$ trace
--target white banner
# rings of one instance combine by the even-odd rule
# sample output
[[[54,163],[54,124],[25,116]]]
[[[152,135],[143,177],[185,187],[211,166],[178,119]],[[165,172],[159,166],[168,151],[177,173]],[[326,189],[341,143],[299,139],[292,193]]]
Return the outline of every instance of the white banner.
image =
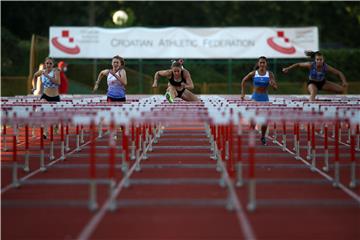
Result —
[[[295,58],[304,57],[304,50],[319,50],[318,27],[284,28],[252,27],[199,28],[181,27],[153,28],[133,27],[129,28],[109,29],[93,27],[50,27],[49,45],[50,47],[50,56],[57,58],[111,58],[116,55],[120,55],[126,59],[136,58],[143,59],[149,58],[154,59],[190,58],[197,59],[233,59],[256,58],[260,56],[265,56],[269,58]]]

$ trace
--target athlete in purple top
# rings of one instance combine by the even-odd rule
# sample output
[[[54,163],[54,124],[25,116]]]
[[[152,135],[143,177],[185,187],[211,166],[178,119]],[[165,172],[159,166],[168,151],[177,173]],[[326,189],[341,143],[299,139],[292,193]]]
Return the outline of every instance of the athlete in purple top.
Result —
[[[315,52],[311,51],[305,51],[305,54],[312,59],[314,59],[313,62],[296,63],[288,67],[283,68],[282,71],[287,74],[289,70],[298,67],[305,68],[309,69],[309,73],[307,85],[308,90],[310,94],[310,101],[315,101],[316,97],[318,91],[323,89],[324,90],[337,93],[345,93],[348,84],[344,75],[342,72],[330,66],[324,62],[324,56],[318,51]],[[338,76],[342,82],[342,86],[338,84],[326,80],[326,73],[329,72]]]

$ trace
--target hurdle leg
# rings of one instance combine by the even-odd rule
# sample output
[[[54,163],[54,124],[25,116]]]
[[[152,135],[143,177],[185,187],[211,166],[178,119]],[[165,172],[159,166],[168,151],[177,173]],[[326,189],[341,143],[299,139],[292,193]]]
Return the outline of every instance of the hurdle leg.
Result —
[[[237,171],[236,180],[236,184],[234,184],[238,187],[242,187],[244,183],[243,176],[243,169],[242,162],[239,162],[237,165]]]
[[[24,166],[23,170],[26,172],[29,172],[30,171],[29,162],[29,126],[27,125],[25,125],[25,155]]]
[[[109,207],[108,209],[113,212],[114,211],[115,211],[117,207],[116,200],[117,199],[113,199],[112,195],[113,195],[115,187],[116,184],[114,179],[111,179],[109,185],[109,196],[110,202]]]
[[[355,188],[357,187],[356,172],[356,163],[354,162],[352,162],[350,168],[351,166],[350,180],[349,187],[351,188]]]
[[[40,131],[40,171],[44,172],[45,171],[46,171],[45,163],[44,159],[45,155],[44,146],[44,137],[43,139],[44,128],[45,127],[41,126]]]
[[[219,185],[222,187],[225,187],[226,186],[226,182],[225,178],[226,178],[225,172],[226,170],[226,166],[225,162],[223,162],[224,166],[224,168],[220,167],[221,168],[220,172],[221,170],[221,176],[219,181]]]
[[[360,135],[359,124],[357,124],[356,127],[356,148],[355,146],[356,151],[360,151]]]
[[[324,129],[324,165],[322,169],[324,170],[322,171],[328,172],[329,170],[329,158],[328,141],[328,128],[327,124],[325,124]]]
[[[8,150],[6,144],[6,139],[7,127],[5,123],[3,126],[2,142],[2,151],[6,151]]]
[[[64,134],[64,126],[65,125],[61,124],[61,131],[60,129],[61,135],[61,151],[60,151],[61,153],[60,160],[63,160],[61,161],[65,160],[66,156],[65,158],[65,149]]]
[[[135,156],[136,149],[135,142],[136,141],[132,140],[131,145],[131,160],[135,160],[136,158],[136,154]]]
[[[15,187],[19,187],[20,185],[19,181],[18,180],[18,173],[17,168],[18,170],[17,157],[17,131],[18,130],[14,129],[13,142],[13,157],[12,174],[12,185]]]
[[[226,140],[225,145],[225,160],[229,160],[229,142],[230,141]]]
[[[255,179],[249,179],[249,183],[248,198],[249,199],[248,202],[247,207],[248,211],[252,212],[255,211],[256,207],[256,186]]]
[[[80,151],[80,138],[79,131],[79,127],[77,124],[76,129],[76,151]]]
[[[70,126],[66,125],[65,144],[65,150],[66,152],[70,151],[69,140],[69,127]]]
[[[250,132],[249,141],[249,183],[248,188],[249,186],[248,197],[248,202],[247,207],[248,211],[252,212],[255,211],[256,207],[256,191],[255,172],[255,139],[254,132],[252,131]]]
[[[334,173],[335,174],[334,179],[333,186],[338,188],[340,179],[339,161],[339,126],[339,122],[337,119],[335,125],[334,123],[335,135],[334,141],[335,147],[335,163],[334,168],[335,166]]]
[[[146,145],[146,141],[143,141],[143,148],[142,146],[143,153],[142,158],[143,160],[148,159]]]
[[[50,150],[49,159],[50,161],[55,159],[54,154],[54,147],[53,132],[53,125],[50,125]]]
[[[32,129],[32,138],[36,138],[35,127],[33,124]]]
[[[90,180],[89,189],[89,197],[88,206],[89,210],[94,211],[98,208],[97,199],[97,187],[96,180]]]
[[[350,143],[351,162],[350,176],[350,180],[349,187],[351,188],[355,188],[357,186],[356,173],[356,161],[355,156],[356,152],[355,147],[355,134],[351,134]]]
[[[287,122],[283,121],[283,127],[282,142],[282,150],[285,151],[286,151],[287,146],[286,145],[286,123]]]
[[[277,132],[276,123],[274,122],[273,137],[273,143],[277,143]]]
[[[85,141],[84,140],[84,129],[83,125],[81,125],[80,132],[80,142],[82,145]]]

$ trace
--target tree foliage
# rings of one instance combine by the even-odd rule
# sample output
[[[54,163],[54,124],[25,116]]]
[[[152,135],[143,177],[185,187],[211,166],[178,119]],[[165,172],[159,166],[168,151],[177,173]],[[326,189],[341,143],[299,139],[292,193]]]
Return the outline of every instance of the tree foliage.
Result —
[[[48,37],[49,26],[86,26],[93,25],[103,27],[116,27],[111,21],[111,16],[116,10],[124,9],[130,14],[131,22],[126,26],[142,26],[153,27],[176,26],[209,27],[238,26],[272,26],[285,27],[308,26],[319,26],[321,47],[354,48],[358,47],[358,39],[360,39],[360,17],[360,6],[359,2],[344,1],[326,2],[301,1],[297,2],[255,1],[202,1],[198,2],[180,1],[169,2],[159,1],[80,1],[69,1],[51,2],[43,1],[33,2],[22,1],[20,2],[1,2],[1,14],[2,26],[21,39],[30,39],[32,33]]]

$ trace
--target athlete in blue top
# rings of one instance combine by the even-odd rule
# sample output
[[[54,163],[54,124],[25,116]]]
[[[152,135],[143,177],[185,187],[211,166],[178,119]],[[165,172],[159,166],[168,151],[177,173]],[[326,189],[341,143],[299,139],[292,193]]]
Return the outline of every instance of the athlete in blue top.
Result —
[[[315,52],[311,51],[305,51],[305,54],[314,61],[310,62],[296,63],[288,67],[283,68],[282,71],[287,74],[289,70],[298,67],[305,68],[309,69],[309,73],[307,85],[308,90],[310,94],[310,101],[315,101],[316,96],[318,91],[323,89],[324,90],[337,93],[345,93],[348,84],[344,75],[342,72],[328,65],[324,62],[324,58],[322,54],[318,51]],[[336,75],[340,78],[342,82],[342,86],[332,82],[326,80],[326,73],[329,72]]]
[[[95,92],[98,88],[98,86],[103,76],[106,76],[107,78],[108,89],[107,94],[107,101],[110,102],[116,101],[125,102],[126,100],[125,94],[126,92],[125,87],[127,84],[127,79],[126,72],[124,68],[125,64],[125,62],[123,58],[117,55],[113,57],[112,62],[112,69],[108,69],[102,70],[99,74],[93,90]]]
[[[241,86],[241,99],[244,100],[245,96],[245,82],[251,79],[253,80],[253,93],[251,99],[258,102],[268,102],[269,100],[267,90],[269,85],[276,89],[278,88],[275,78],[274,74],[270,71],[267,70],[267,60],[265,56],[260,56],[255,67],[256,69],[248,74],[242,79]],[[266,143],[265,136],[267,128],[267,125],[263,125],[261,128],[262,132],[261,142],[265,145]]]
[[[60,70],[55,67],[53,58],[49,57],[46,57],[45,60],[44,65],[44,69],[38,71],[34,74],[33,78],[34,86],[37,86],[37,78],[40,77],[41,79],[42,86],[43,90],[43,93],[41,97],[41,101],[56,102],[60,101],[59,91],[60,79]]]
[[[189,71],[183,67],[183,61],[182,59],[172,62],[171,69],[165,70],[157,71],[154,76],[154,81],[152,87],[155,88],[158,86],[158,81],[160,77],[166,77],[169,81],[167,90],[165,96],[167,100],[171,103],[173,103],[175,98],[178,97],[186,101],[197,101],[199,100],[197,96],[193,94],[190,90],[194,88],[194,85]]]

